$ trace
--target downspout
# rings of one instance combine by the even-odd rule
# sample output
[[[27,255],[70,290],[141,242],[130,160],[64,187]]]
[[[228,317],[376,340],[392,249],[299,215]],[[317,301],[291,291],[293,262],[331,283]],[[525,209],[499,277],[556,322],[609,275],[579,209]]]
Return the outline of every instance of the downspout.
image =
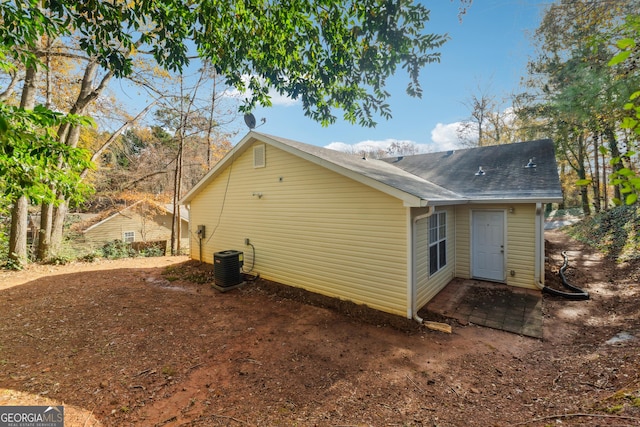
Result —
[[[542,203],[536,203],[535,232],[535,250],[534,279],[534,283],[540,290],[544,290],[543,276],[544,278],[544,264],[542,261],[544,258],[544,242],[543,233],[544,227]]]
[[[417,299],[416,266],[416,250],[415,243],[417,240],[417,222],[421,220],[429,217],[433,214],[435,210],[433,206],[427,206],[428,212],[415,217],[412,222],[412,233],[411,252],[412,256],[411,279],[411,303],[410,301],[412,319],[421,324],[425,320],[418,316],[416,304]]]

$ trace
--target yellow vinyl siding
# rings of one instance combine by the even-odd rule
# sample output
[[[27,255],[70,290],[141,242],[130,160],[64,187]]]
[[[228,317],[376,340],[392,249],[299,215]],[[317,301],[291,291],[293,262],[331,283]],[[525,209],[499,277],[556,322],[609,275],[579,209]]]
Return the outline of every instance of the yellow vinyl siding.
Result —
[[[470,209],[468,205],[459,205],[455,207],[455,232],[456,250],[455,257],[456,261],[455,272],[456,277],[467,279],[471,278],[471,240]]]
[[[513,204],[503,205],[493,204],[479,205],[462,205],[456,206],[456,276],[462,278],[471,278],[472,270],[471,259],[471,210],[506,210],[506,229],[505,248],[506,252],[505,265],[505,270],[506,283],[512,286],[536,289],[534,269],[535,261],[535,204]],[[513,214],[508,210],[513,207]]]
[[[525,288],[538,289],[535,284],[535,216],[536,208],[535,204],[523,205],[513,205],[514,211],[512,214],[507,211],[507,243],[508,251],[507,255],[506,272],[507,284],[513,286]],[[511,271],[515,272],[515,275],[511,276]]]
[[[202,247],[202,259],[211,264],[215,252],[232,249],[244,251],[245,270],[255,263],[254,270],[266,279],[367,305],[373,308],[403,316],[407,314],[407,236],[406,209],[401,201],[322,167],[266,144],[265,167],[253,168],[253,147],[247,148],[214,180],[192,199],[190,212],[192,229],[201,224],[206,226],[206,235]],[[199,260],[199,245],[192,232],[191,257]],[[247,237],[257,252],[254,261],[251,247],[243,244]]]
[[[416,307],[421,308],[428,302],[439,292],[453,279],[455,270],[455,248],[456,244],[455,235],[455,212],[453,207],[444,207],[436,209],[435,213],[446,211],[446,234],[447,238],[446,245],[447,259],[446,266],[442,268],[431,276],[429,273],[429,218],[424,218],[420,220],[415,224],[416,230],[416,238],[414,250],[416,251],[416,263],[415,268],[416,274],[417,298]]]

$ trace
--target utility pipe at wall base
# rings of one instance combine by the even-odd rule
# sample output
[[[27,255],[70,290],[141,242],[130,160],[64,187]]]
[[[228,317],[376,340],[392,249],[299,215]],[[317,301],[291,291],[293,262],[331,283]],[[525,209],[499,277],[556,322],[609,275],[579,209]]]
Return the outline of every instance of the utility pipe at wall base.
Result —
[[[427,206],[427,213],[416,216],[412,222],[412,233],[411,252],[412,256],[411,281],[411,300],[410,304],[411,308],[412,319],[421,324],[425,321],[419,316],[418,316],[416,304],[417,296],[416,269],[416,251],[415,244],[417,237],[416,227],[418,221],[429,217],[433,214],[435,210],[433,206]]]
[[[564,292],[544,285],[541,279],[544,274],[544,262],[542,262],[545,254],[544,249],[544,226],[543,205],[537,202],[536,207],[535,236],[535,249],[536,253],[535,264],[535,274],[534,283],[542,292],[572,300],[588,300],[590,297],[588,293],[579,288],[568,283],[564,274],[564,272],[568,266],[568,259],[566,251],[561,252],[564,258],[564,262],[559,273],[563,286],[573,292]]]
[[[588,292],[568,283],[564,274],[565,271],[568,266],[568,257],[565,250],[562,253],[564,260],[563,266],[560,268],[559,273],[563,286],[573,292],[566,292],[544,286],[545,287],[541,290],[552,295],[560,296],[567,299],[574,300],[587,300],[591,298]]]

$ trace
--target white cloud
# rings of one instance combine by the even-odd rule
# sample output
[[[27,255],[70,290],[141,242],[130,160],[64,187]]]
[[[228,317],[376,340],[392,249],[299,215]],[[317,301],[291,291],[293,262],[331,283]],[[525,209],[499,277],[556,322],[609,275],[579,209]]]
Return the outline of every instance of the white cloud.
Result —
[[[300,103],[300,101],[278,93],[274,90],[270,88],[269,93],[273,106],[284,106],[286,107],[296,105]]]
[[[384,140],[364,140],[353,144],[349,144],[342,142],[333,142],[325,146],[325,148],[343,152],[359,154],[364,153],[379,153],[377,152],[387,153],[392,145],[411,148],[411,150],[417,154],[433,151],[431,144],[419,144],[410,140],[401,140],[388,138]]]
[[[435,127],[431,132],[431,138],[434,144],[432,151],[438,152],[443,151],[447,151],[461,148],[462,146],[458,133],[458,130],[461,124],[460,122],[448,123],[450,124],[437,123]]]
[[[272,88],[271,87],[268,93],[270,97],[273,106],[284,106],[286,107],[295,105],[299,103],[300,101],[289,97],[285,95],[282,95]],[[249,88],[244,92],[239,92],[236,88],[232,88],[225,92],[224,96],[234,98],[240,100],[247,99],[250,95]],[[245,74],[242,78],[243,82],[248,86],[250,76]]]
[[[351,145],[343,142],[331,142],[331,143],[325,146],[324,148],[342,152],[353,152],[355,147]]]
[[[503,111],[502,116],[503,120],[506,125],[513,125],[517,119],[517,115],[515,113],[515,109],[512,107],[508,107]]]
[[[340,141],[332,142],[324,147],[338,151],[357,154],[379,152],[388,152],[390,148],[393,144],[406,147],[410,147],[415,154],[446,151],[464,148],[458,133],[458,129],[461,125],[460,121],[448,124],[438,123],[431,132],[431,143],[424,144],[420,144],[410,140],[387,139],[381,140],[366,140],[358,142],[354,144],[348,144]],[[470,128],[468,132],[474,132]]]
[[[406,143],[413,144],[413,141],[406,141],[391,139],[386,139],[384,140],[366,140],[358,142],[354,144],[349,144],[342,142],[333,142],[324,147],[326,148],[340,151],[349,152],[368,151],[379,150],[386,151],[394,142],[402,144]]]

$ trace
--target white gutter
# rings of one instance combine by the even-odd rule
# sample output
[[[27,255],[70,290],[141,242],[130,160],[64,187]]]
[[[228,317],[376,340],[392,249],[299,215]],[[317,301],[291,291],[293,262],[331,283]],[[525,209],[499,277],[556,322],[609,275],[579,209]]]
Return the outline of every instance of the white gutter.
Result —
[[[411,272],[410,281],[410,317],[419,323],[422,324],[424,320],[417,314],[418,310],[416,306],[417,296],[417,287],[416,278],[417,274],[416,269],[416,250],[415,243],[417,240],[417,232],[416,230],[417,222],[421,220],[429,217],[433,214],[435,210],[433,206],[427,206],[428,211],[427,213],[416,216],[411,223],[411,244],[410,242],[411,250],[411,264],[410,268]]]
[[[562,201],[562,198],[552,197],[531,197],[509,198],[481,198],[467,199],[467,203],[472,204],[501,204],[505,203],[520,204],[541,203],[558,203]]]
[[[544,273],[544,221],[542,203],[536,203],[535,230],[535,250],[534,277],[535,284],[541,291],[544,287],[543,279]]]

